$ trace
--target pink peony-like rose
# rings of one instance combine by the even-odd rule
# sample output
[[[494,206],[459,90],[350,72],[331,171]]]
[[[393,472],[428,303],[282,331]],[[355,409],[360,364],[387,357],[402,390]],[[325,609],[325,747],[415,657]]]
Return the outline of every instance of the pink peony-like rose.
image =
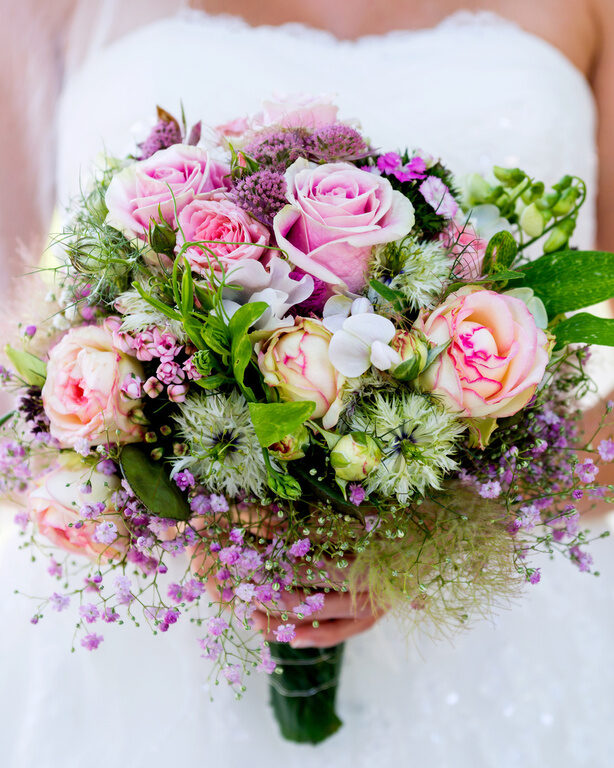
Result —
[[[134,358],[127,355],[115,345],[112,331],[104,326],[83,326],[70,330],[50,352],[46,380],[42,392],[43,405],[50,422],[50,432],[64,446],[75,446],[85,440],[91,446],[110,442],[123,443],[138,441],[142,438],[143,428],[131,420],[131,413],[140,406],[140,401],[125,397],[120,390],[128,375],[144,379],[142,365]]]
[[[278,245],[287,252],[290,261],[297,267],[327,283],[344,287],[353,292],[360,291],[365,285],[368,262],[374,245],[394,241],[408,234],[414,223],[413,207],[405,196],[394,190],[387,179],[360,169],[349,163],[334,163],[317,165],[300,158],[288,168],[286,175],[288,204],[274,217],[274,228]]]
[[[107,223],[126,234],[129,238],[136,237],[145,238],[151,221],[158,222],[162,219],[171,224],[175,225],[175,206],[178,213],[196,197],[226,186],[225,176],[230,172],[227,167],[212,159],[203,148],[179,144],[157,152],[145,160],[134,163],[115,174],[110,183],[105,196],[105,202],[108,208]]]
[[[477,234],[472,226],[467,223],[460,224],[452,219],[438,238],[443,246],[449,250],[451,258],[454,259],[454,274],[460,279],[469,281],[481,278],[484,258],[488,242]]]
[[[203,247],[191,246],[184,252],[194,272],[205,275],[213,268],[217,273],[221,270],[217,259],[225,269],[247,259],[259,260],[266,255],[270,236],[268,229],[238,206],[219,195],[213,195],[209,198],[195,200],[184,207],[178,217],[177,251],[187,242],[203,241]]]
[[[274,100],[270,100],[262,102],[262,111],[255,116],[254,123],[262,128],[272,125],[279,125],[285,128],[307,128],[313,130],[334,123],[337,119],[338,107],[325,97],[319,96],[292,95],[285,97],[281,97]]]
[[[111,495],[120,485],[118,477],[100,474],[88,467],[75,455],[63,455],[59,467],[39,477],[28,499],[30,516],[40,533],[60,548],[95,559],[100,558],[107,560],[120,556],[127,550],[128,536],[121,514],[116,512],[111,503]],[[110,525],[104,535],[99,535],[98,526],[105,523]],[[91,487],[90,493],[84,494],[81,489],[87,482]],[[116,535],[112,543],[104,543],[111,539],[116,531]],[[104,510],[99,515],[97,507]]]
[[[421,331],[433,345],[450,343],[448,347],[420,377],[421,387],[441,397],[449,408],[470,417],[489,417],[496,418],[510,416],[522,409],[530,401],[543,377],[549,358],[549,343],[545,333],[536,326],[533,316],[524,302],[519,299],[475,286],[466,286],[448,296],[445,302],[430,313],[422,310],[414,326],[414,330]]]
[[[328,429],[336,424],[341,410],[343,389],[346,379],[334,368],[329,358],[329,346],[332,335],[318,320],[297,318],[295,326],[278,329],[264,343],[257,345],[258,357],[258,364],[267,384],[274,387],[283,401],[314,401],[316,406],[311,418],[322,418],[324,427]]]

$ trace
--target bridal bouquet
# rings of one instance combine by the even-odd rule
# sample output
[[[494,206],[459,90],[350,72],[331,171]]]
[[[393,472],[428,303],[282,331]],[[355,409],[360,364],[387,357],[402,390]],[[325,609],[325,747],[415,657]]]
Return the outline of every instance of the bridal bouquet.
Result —
[[[300,627],[315,625],[329,593],[341,591],[441,632],[455,631],[541,577],[531,552],[557,550],[586,572],[592,565],[575,505],[583,496],[607,496],[611,490],[598,483],[599,465],[614,460],[614,439],[580,435],[578,399],[593,386],[585,369],[589,344],[614,345],[614,321],[575,311],[614,295],[614,254],[573,250],[568,244],[586,193],[582,180],[567,175],[550,189],[521,170],[495,167],[491,178],[472,175],[461,184],[441,161],[420,150],[387,151],[375,147],[328,102],[268,103],[260,114],[209,130],[204,142],[199,124],[190,130],[161,109],[151,134],[126,158],[107,157],[55,238],[39,302],[34,291],[1,372],[5,386],[18,392],[17,409],[2,420],[1,490],[22,506],[16,518],[32,556],[45,557],[56,587],[40,597],[31,622],[38,624],[47,610],[75,606],[77,643],[90,651],[101,645],[103,624],[146,623],[158,634],[190,618],[201,628],[201,650],[239,695],[256,667],[271,675],[271,701],[285,738],[316,743],[340,727],[334,704],[343,647],[302,648]],[[270,642],[253,626],[255,610],[268,616]],[[614,405],[608,402],[600,429]]]

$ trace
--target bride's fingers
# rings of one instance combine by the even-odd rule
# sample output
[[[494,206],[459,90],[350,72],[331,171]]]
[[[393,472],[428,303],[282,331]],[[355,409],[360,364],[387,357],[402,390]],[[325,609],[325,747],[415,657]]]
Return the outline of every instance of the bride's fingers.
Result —
[[[297,625],[295,639],[289,644],[296,648],[309,647],[324,648],[333,646],[345,641],[351,637],[366,631],[376,623],[378,617],[371,614],[365,618],[353,619],[337,619],[324,622],[316,628],[309,625]]]

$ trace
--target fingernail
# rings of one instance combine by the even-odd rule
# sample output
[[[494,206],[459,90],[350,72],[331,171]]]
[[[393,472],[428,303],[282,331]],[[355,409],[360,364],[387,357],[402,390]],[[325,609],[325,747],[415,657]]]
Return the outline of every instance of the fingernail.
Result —
[[[296,638],[289,642],[291,647],[297,649],[307,648],[312,646],[311,640],[300,638]]]

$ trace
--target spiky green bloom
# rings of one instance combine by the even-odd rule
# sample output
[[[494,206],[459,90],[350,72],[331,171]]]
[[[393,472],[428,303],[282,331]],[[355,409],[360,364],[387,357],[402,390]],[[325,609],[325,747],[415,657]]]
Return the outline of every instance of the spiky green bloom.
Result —
[[[375,493],[387,498],[395,497],[403,503],[432,489],[440,489],[444,474],[456,469],[458,465],[453,456],[458,438],[465,427],[429,396],[411,392],[384,393],[378,392],[368,401],[357,407],[348,421],[351,430],[363,431],[372,435],[382,447],[383,457],[381,463],[366,479],[364,485],[368,493]]]
[[[175,462],[175,471],[187,468],[211,490],[235,497],[241,490],[261,496],[266,488],[267,474],[261,447],[254,431],[246,401],[239,392],[227,394],[202,394],[190,395],[184,403],[179,404],[179,414],[174,417],[179,427],[180,434],[188,446],[188,455]]]
[[[188,338],[181,321],[170,319],[142,297],[137,290],[133,289],[120,293],[114,305],[122,314],[122,332],[140,332],[154,326],[162,329],[166,329],[182,342],[186,342]]]
[[[408,237],[399,242],[390,243],[375,250],[371,271],[372,277],[387,283],[392,288],[400,291],[406,298],[411,309],[432,308],[445,285],[450,279],[452,261],[442,246],[436,241],[424,241]]]

